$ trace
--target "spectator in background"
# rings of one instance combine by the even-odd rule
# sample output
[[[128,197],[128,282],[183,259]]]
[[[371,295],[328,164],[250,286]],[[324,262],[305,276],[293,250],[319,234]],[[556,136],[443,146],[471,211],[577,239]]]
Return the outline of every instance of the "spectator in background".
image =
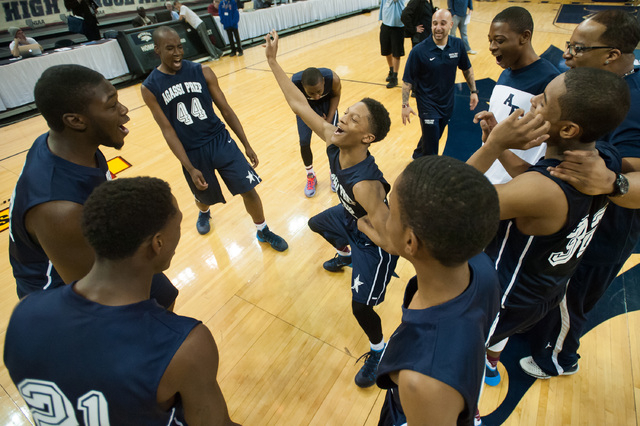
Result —
[[[381,0],[379,18],[382,22],[380,30],[381,55],[386,57],[389,68],[389,73],[386,79],[388,83],[386,88],[392,88],[398,86],[398,74],[400,63],[400,57],[404,56],[404,25],[401,19],[401,15],[405,5],[405,0]]]
[[[456,29],[460,28],[460,38],[462,39],[468,54],[477,54],[477,52],[471,49],[468,41],[467,30],[467,19],[470,15],[473,8],[473,0],[448,0],[448,8],[449,8],[453,18],[453,24],[452,35],[456,37]]]
[[[195,29],[210,56],[211,60],[218,60],[222,55],[222,51],[213,45],[210,38],[205,24],[200,17],[188,7],[177,0],[172,3],[175,9],[179,10],[179,19],[182,21],[186,21],[191,27]]]
[[[434,8],[432,0],[410,0],[407,4],[401,15],[401,19],[404,25],[404,33],[406,38],[411,38],[412,47],[424,40],[431,34],[431,26],[432,16],[434,12]]]
[[[172,20],[179,20],[179,13],[174,10],[173,5],[171,1],[167,1],[166,3],[165,1],[165,7],[171,12],[171,16]]]
[[[141,6],[137,8],[138,15],[132,20],[132,25],[135,27],[139,27],[149,25],[150,25],[157,22],[156,21],[155,17],[147,17],[146,14],[145,8]]]
[[[14,57],[22,56],[19,51],[19,46],[24,45],[34,44],[38,44],[38,45],[42,51],[42,46],[39,45],[35,39],[30,37],[26,37],[22,29],[15,27],[11,27],[7,30],[13,39],[9,46],[11,52]]]
[[[98,26],[97,14],[98,4],[93,0],[64,0],[64,4],[66,9],[72,12],[73,15],[80,17],[84,20],[82,33],[86,36],[89,41],[100,40],[101,38]]]
[[[227,33],[231,49],[231,56],[239,55],[237,56],[243,56],[243,52],[241,44],[241,41],[238,29],[239,18],[239,12],[235,0],[221,0],[219,3],[219,12],[220,20],[224,28]]]
[[[272,2],[272,0],[253,0],[253,5],[254,9],[258,9],[267,8],[271,6]]]
[[[213,0],[211,4],[208,5],[207,10],[210,15],[215,16],[219,16],[219,8],[220,0]]]

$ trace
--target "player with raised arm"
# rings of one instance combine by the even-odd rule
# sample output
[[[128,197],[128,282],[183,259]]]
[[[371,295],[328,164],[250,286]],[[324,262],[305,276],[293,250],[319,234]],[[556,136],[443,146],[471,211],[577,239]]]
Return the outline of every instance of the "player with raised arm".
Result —
[[[352,308],[354,316],[369,338],[371,350],[363,355],[366,361],[354,380],[359,387],[374,386],[377,367],[385,345],[380,318],[373,308],[384,300],[386,289],[395,268],[397,257],[389,254],[376,245],[358,229],[357,220],[365,216],[380,229],[389,214],[386,197],[390,187],[369,151],[370,144],[382,140],[388,132],[390,125],[389,114],[382,104],[368,97],[348,108],[336,127],[327,122],[310,107],[305,97],[291,81],[276,60],[278,41],[278,34],[274,30],[265,37],[267,61],[291,109],[322,139],[326,141],[332,180],[341,203],[309,219],[309,228],[321,235],[337,249],[337,255],[323,264],[326,271],[337,272],[349,265],[353,265],[352,280]]]

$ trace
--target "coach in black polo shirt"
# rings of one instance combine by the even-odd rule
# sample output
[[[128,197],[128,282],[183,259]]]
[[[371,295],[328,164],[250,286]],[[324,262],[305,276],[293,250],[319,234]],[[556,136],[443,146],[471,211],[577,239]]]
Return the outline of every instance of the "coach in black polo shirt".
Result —
[[[410,121],[410,115],[415,113],[409,104],[411,89],[415,92],[422,132],[422,136],[413,154],[413,159],[426,155],[438,155],[439,140],[453,112],[454,100],[454,87],[457,67],[462,71],[471,92],[470,99],[470,109],[474,110],[478,103],[478,99],[473,70],[464,45],[461,39],[449,35],[452,25],[452,16],[448,10],[440,9],[432,17],[432,35],[414,47],[410,52],[403,76],[402,105],[402,113],[403,125]]]

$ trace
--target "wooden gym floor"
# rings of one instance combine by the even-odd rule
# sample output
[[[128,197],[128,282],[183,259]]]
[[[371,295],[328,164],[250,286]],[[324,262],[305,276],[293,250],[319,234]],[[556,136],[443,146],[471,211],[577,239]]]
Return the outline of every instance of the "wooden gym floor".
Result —
[[[335,255],[331,246],[307,228],[308,218],[338,202],[329,185],[329,171],[323,143],[313,136],[314,165],[319,181],[316,196],[308,200],[303,193],[305,174],[300,158],[294,114],[289,110],[264,60],[263,47],[246,48],[245,55],[209,63],[260,159],[257,171],[264,180],[257,188],[262,198],[269,226],[288,241],[290,249],[280,254],[256,241],[254,227],[239,197],[227,196],[227,204],[212,207],[212,232],[202,237],[195,230],[197,211],[179,166],[141,98],[139,84],[119,90],[120,101],[129,108],[129,133],[123,150],[102,149],[108,159],[121,155],[132,166],[119,173],[119,177],[150,175],[168,180],[183,212],[182,239],[167,274],[180,289],[175,312],[200,319],[211,329],[220,350],[219,380],[233,420],[246,425],[376,425],[385,392],[375,387],[361,390],[352,382],[360,366],[354,361],[368,349],[367,339],[350,313],[350,271],[334,274],[324,271],[321,263]],[[533,383],[505,424],[514,425],[607,425],[638,424],[636,401],[640,402],[640,352],[635,330],[640,320],[636,312],[622,314],[597,327],[583,338],[581,369],[577,375]],[[341,78],[343,87],[340,112],[365,96],[381,100],[391,112],[392,128],[386,139],[370,149],[388,181],[393,182],[407,164],[420,132],[417,120],[403,127],[400,116],[401,88],[386,89],[387,62],[379,54],[377,10],[280,39],[279,61],[289,74],[311,66],[332,68]],[[560,3],[477,2],[469,29],[470,44],[479,53],[471,58],[476,77],[496,80],[501,71],[488,51],[487,35],[490,21],[497,12],[513,4],[528,7],[535,19],[534,47],[539,55],[551,44],[562,48],[576,25],[553,23]],[[0,129],[0,198],[6,208],[30,144],[48,128],[40,116]],[[401,258],[383,304],[379,308],[386,340],[399,323],[401,299],[406,282],[415,274],[412,266]],[[5,366],[0,365],[0,424],[29,425],[26,405],[11,382]],[[0,343],[17,296],[7,253],[8,231],[0,233]],[[482,415],[490,414],[501,402],[510,384],[507,376],[497,388],[485,388],[480,405]],[[436,6],[447,7],[443,0],[435,0]],[[627,270],[638,263],[633,257]]]

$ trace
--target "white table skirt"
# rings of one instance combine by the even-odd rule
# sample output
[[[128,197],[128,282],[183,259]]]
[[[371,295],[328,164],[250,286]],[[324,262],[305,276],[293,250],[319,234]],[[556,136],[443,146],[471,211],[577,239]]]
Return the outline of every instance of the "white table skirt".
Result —
[[[119,44],[116,40],[108,40],[94,45],[76,46],[71,50],[58,52],[54,52],[37,57],[18,60],[6,65],[0,66],[0,111],[30,103],[34,101],[34,88],[37,81],[45,70],[53,65],[72,64],[77,64],[85,66],[101,73],[105,78],[110,79],[130,73]]]
[[[289,4],[285,4],[248,12],[240,11],[240,17],[238,28],[241,40],[245,40],[263,36],[273,29],[278,31],[316,21],[329,19],[344,14],[359,10],[375,8],[379,6],[380,0],[308,0]],[[214,18],[226,43],[230,43],[221,23],[219,17],[215,16]]]

